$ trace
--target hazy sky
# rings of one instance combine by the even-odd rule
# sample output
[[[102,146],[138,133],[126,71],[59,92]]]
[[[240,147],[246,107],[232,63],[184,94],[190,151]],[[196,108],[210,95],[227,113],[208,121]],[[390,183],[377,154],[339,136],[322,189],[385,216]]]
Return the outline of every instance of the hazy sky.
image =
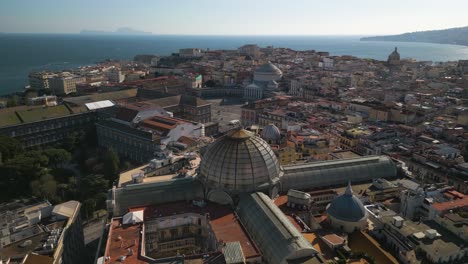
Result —
[[[41,33],[77,33],[83,29],[114,31],[120,27],[129,27],[158,34],[223,35],[344,35],[390,34],[433,29],[468,26],[468,0],[392,0],[388,1],[374,0],[169,0],[0,0],[0,32]]]

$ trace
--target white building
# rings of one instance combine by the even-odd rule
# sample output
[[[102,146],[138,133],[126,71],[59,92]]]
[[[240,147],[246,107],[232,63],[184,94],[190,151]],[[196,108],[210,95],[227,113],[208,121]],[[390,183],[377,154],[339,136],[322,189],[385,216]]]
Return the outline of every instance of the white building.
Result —
[[[195,48],[186,48],[184,49],[180,49],[179,52],[179,56],[182,57],[189,57],[187,58],[194,57],[199,57],[203,56],[203,53],[201,49]]]
[[[54,91],[54,93],[59,95],[68,94],[76,92],[76,84],[86,82],[86,78],[84,76],[80,76],[72,74],[67,72],[63,72],[60,76],[54,77],[50,79],[49,80],[49,86],[52,91]]]
[[[116,68],[113,68],[107,72],[107,75],[108,79],[110,82],[119,83],[123,82],[125,80],[125,76],[120,69]]]
[[[334,60],[330,58],[326,57],[324,57],[320,63],[319,61],[319,67],[326,69],[332,69],[334,66]]]
[[[256,58],[260,56],[260,48],[255,44],[248,44],[239,48],[239,51],[241,55],[246,55],[250,56],[254,58]]]

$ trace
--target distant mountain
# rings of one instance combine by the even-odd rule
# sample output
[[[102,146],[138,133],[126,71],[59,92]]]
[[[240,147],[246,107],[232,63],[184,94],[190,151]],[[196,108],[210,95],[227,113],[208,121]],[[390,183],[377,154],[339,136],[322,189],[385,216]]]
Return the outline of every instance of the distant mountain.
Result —
[[[359,40],[364,41],[390,41],[413,42],[425,42],[429,43],[450,44],[461,45],[468,46],[468,27],[462,27],[458,28],[455,28],[440,30],[423,31],[407,33],[402,34],[398,35],[378,36],[370,37],[364,37]]]
[[[114,32],[110,31],[87,30],[83,30],[79,33],[81,34],[92,35],[149,35],[153,34],[151,32],[147,32],[141,31],[126,27],[121,27],[123,28],[119,28],[115,31]]]

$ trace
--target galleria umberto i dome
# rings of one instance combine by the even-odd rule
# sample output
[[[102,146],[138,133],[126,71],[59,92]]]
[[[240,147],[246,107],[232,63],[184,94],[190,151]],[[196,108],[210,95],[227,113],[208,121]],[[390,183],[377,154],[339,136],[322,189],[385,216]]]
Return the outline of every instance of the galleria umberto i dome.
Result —
[[[280,178],[282,174],[279,163],[273,151],[263,139],[244,129],[240,129],[219,139],[209,146],[200,166],[199,178],[203,183],[207,191],[207,199],[215,201],[219,203],[232,203],[231,197],[240,193],[260,191],[267,193],[275,197],[279,190]]]

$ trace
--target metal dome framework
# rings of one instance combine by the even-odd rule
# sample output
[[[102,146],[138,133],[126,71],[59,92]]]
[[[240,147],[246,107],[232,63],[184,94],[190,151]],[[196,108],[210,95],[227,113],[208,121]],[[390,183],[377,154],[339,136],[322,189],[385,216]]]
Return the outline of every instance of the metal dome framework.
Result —
[[[274,124],[270,124],[266,126],[265,126],[262,131],[261,136],[264,140],[271,141],[277,141],[281,139],[281,133],[278,127],[277,128]]]
[[[259,191],[269,191],[275,186],[279,184],[281,171],[279,163],[274,153],[269,146],[264,140],[250,132],[240,129],[215,141],[209,147],[202,159],[200,166],[199,178],[204,184],[206,189],[211,190],[221,190],[230,194]]]

